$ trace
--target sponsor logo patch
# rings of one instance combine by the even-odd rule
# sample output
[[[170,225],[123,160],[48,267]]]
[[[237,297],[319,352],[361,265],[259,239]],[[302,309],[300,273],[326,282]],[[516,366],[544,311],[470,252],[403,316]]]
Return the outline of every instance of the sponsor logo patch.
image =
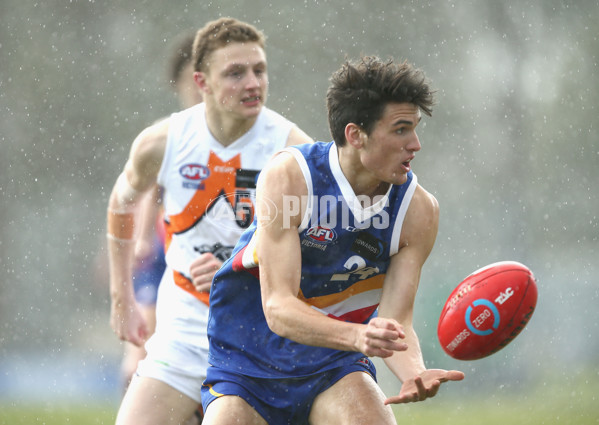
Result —
[[[370,261],[375,261],[382,255],[385,250],[386,246],[385,242],[365,232],[362,232],[357,236],[352,245],[351,250],[358,254],[364,258]]]
[[[490,301],[486,299],[477,299],[468,307],[465,313],[465,320],[467,327],[473,334],[482,336],[491,334],[498,328],[500,321],[500,314],[496,306]]]
[[[236,170],[236,179],[235,184],[237,188],[246,188],[255,189],[258,177],[260,170],[241,169]]]

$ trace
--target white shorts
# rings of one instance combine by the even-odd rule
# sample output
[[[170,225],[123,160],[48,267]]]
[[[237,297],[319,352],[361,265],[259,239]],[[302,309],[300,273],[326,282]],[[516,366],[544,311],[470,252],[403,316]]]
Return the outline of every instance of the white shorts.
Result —
[[[208,366],[208,344],[207,333],[208,307],[192,295],[175,285],[172,270],[167,268],[158,290],[156,331],[146,343],[147,357],[138,364],[137,375],[160,380],[201,404],[201,387],[206,375],[206,370]]]

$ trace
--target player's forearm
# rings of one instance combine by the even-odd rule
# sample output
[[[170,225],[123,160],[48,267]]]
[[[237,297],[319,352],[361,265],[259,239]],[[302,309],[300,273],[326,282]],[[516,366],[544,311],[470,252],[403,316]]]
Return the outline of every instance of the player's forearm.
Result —
[[[140,224],[139,239],[145,241],[150,245],[153,241],[156,234],[156,222],[157,222],[160,210],[160,201],[158,197],[158,188],[156,188],[146,194],[140,202],[139,211],[140,209]]]
[[[357,351],[357,328],[364,325],[343,322],[329,317],[313,309],[297,298],[291,298],[285,301],[277,300],[269,300],[264,305],[266,318],[270,328],[276,334],[302,344],[347,351]]]
[[[110,279],[110,292],[113,300],[127,299],[132,293],[132,268],[135,244],[135,225],[138,201],[143,195],[131,187],[124,172],[118,178],[110,197],[107,214],[107,237]]]
[[[132,276],[132,268],[134,253],[134,244],[128,241],[120,241],[112,239],[108,237],[109,272],[110,278],[110,295],[113,303],[119,304],[126,302],[131,298],[133,293]]]
[[[420,346],[418,336],[411,326],[409,327],[404,327],[405,336],[404,341],[408,346],[407,351],[395,352],[393,356],[384,359],[387,366],[397,377],[402,382],[415,377],[426,370]]]
[[[127,298],[132,291],[132,267],[134,255],[135,239],[133,236],[133,214],[120,214],[110,210],[109,209],[107,223],[107,241],[109,264],[110,288],[110,294],[113,301],[120,302]]]

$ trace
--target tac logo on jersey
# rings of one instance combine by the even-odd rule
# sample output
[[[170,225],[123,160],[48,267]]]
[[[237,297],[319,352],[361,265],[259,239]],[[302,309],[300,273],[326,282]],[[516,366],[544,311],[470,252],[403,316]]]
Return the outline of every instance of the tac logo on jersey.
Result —
[[[306,235],[314,241],[321,243],[328,244],[332,242],[336,239],[336,235],[334,230],[320,226],[314,226],[307,230]]]
[[[179,170],[179,172],[185,179],[198,182],[204,180],[209,177],[210,173],[210,169],[206,166],[199,164],[184,164]]]

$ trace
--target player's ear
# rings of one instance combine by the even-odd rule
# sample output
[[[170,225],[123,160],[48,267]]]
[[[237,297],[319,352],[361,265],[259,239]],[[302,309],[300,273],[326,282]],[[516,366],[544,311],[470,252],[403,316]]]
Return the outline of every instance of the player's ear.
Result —
[[[202,72],[194,71],[193,76],[195,82],[198,87],[202,92],[207,94],[210,93],[210,89],[207,83],[206,73]]]
[[[361,127],[353,123],[348,123],[345,128],[345,136],[347,143],[357,149],[361,149],[366,141],[367,137],[366,133],[361,129]]]

